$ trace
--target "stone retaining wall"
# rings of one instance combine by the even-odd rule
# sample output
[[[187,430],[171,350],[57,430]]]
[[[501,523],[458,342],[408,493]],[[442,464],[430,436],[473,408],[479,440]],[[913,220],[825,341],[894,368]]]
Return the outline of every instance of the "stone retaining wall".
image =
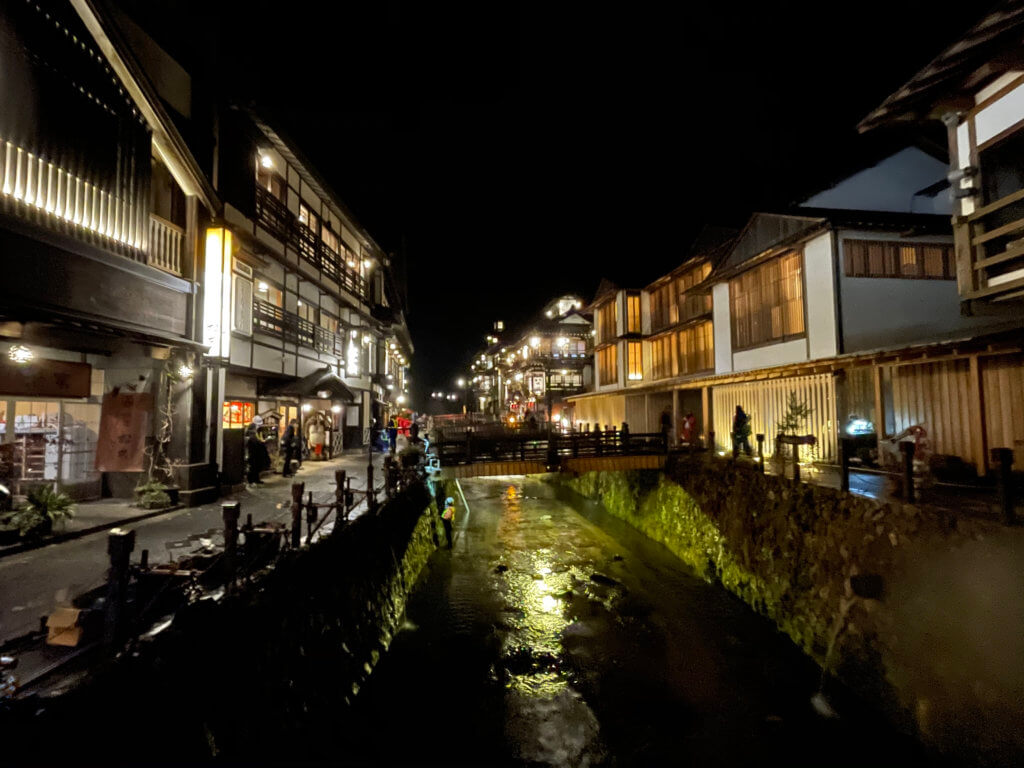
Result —
[[[1024,711],[1023,577],[1024,559],[1021,532],[980,520],[942,520],[910,505],[878,504],[861,497],[736,468],[726,461],[678,462],[667,472],[594,472],[558,481],[588,498],[600,500],[607,511],[664,545],[706,579],[716,581],[769,618],[829,674],[876,703],[900,726],[938,748],[974,763],[1001,765],[1024,756],[1024,736],[1017,726]]]
[[[45,702],[26,702],[19,747],[34,765],[112,755],[141,764],[193,764],[214,757],[247,764],[282,761],[292,764],[323,757],[322,750],[401,625],[407,599],[439,541],[437,504],[424,486],[416,486],[387,503],[377,516],[364,515],[308,548],[287,552],[234,596],[220,601],[201,599],[178,612],[170,628],[103,667],[90,669],[90,680],[69,693]],[[56,741],[46,734],[61,733]]]

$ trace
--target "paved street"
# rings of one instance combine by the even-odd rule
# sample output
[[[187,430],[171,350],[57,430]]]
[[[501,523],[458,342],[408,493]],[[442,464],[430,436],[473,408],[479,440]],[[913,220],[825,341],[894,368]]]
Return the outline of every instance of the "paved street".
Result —
[[[108,565],[107,544],[108,531],[101,531],[78,539],[50,545],[0,559],[0,643],[40,627],[40,617],[49,614],[58,603],[104,583]],[[251,513],[255,522],[290,519],[290,480],[277,475],[265,475],[265,485],[248,487],[237,494],[203,506],[181,510],[125,526],[136,531],[135,561],[143,549],[148,549],[151,563],[167,562],[172,555],[166,544],[186,540],[191,536],[222,527],[221,503],[237,499],[242,505],[242,520]],[[306,484],[306,490],[314,493],[314,501],[333,499],[335,469],[345,469],[353,479],[353,488],[365,489],[367,454],[360,450],[330,461],[305,463],[295,479]],[[381,467],[382,455],[374,454],[377,471]],[[179,557],[190,550],[176,549],[173,555]],[[380,487],[380,474],[376,473],[376,485]]]

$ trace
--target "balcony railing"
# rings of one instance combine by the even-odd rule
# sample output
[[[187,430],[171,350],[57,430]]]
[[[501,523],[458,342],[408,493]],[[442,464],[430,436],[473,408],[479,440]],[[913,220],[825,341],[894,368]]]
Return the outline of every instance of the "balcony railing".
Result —
[[[258,221],[278,239],[285,243],[289,241],[293,225],[294,216],[283,203],[262,187],[256,187],[256,216]]]
[[[298,221],[297,217],[289,211],[285,205],[262,187],[256,187],[256,214],[258,221],[278,239],[292,246],[306,262],[320,270],[323,276],[337,283],[346,290],[356,296],[365,299],[368,295],[366,279],[359,273],[358,264],[351,268],[343,254],[339,254],[325,244],[313,230]]]
[[[955,218],[954,229],[956,248],[958,287],[962,299],[994,299],[1020,293],[1024,288],[1024,190],[1019,190],[977,210],[968,216]]]
[[[264,300],[253,299],[253,327],[262,332],[282,339],[287,342],[294,343],[342,358],[344,357],[345,338],[296,314],[284,310]]]
[[[150,214],[148,263],[153,266],[176,275],[182,275],[182,250],[185,232],[182,228],[154,214]]]

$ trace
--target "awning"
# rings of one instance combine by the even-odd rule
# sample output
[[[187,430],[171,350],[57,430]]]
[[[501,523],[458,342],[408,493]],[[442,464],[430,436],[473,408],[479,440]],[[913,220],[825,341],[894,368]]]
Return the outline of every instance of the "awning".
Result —
[[[326,365],[325,367],[297,380],[271,387],[262,392],[261,396],[273,397],[278,396],[323,399],[330,400],[340,400],[351,403],[357,401],[357,395]]]

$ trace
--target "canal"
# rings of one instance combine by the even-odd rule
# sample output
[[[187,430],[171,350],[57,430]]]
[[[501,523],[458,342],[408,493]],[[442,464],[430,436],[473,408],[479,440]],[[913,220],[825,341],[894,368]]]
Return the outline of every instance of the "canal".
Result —
[[[406,622],[356,701],[350,724],[333,732],[331,749],[344,763],[569,766],[608,765],[929,765],[916,743],[894,731],[854,698],[830,683],[825,689],[835,718],[824,716],[811,702],[822,686],[818,669],[770,624],[726,592],[693,576],[673,555],[590,503],[559,499],[552,485],[519,476],[463,481],[454,549],[439,551],[408,605]]]

